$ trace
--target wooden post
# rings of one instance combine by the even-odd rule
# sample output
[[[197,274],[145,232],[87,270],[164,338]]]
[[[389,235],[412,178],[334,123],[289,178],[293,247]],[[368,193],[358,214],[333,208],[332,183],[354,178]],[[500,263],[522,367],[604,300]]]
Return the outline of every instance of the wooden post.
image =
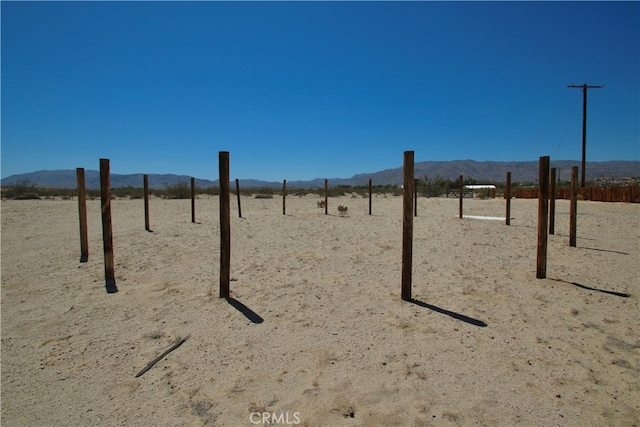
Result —
[[[325,215],[328,215],[328,179],[325,179],[325,184],[324,182],[325,190]]]
[[[459,178],[459,219],[463,218],[463,196],[464,184],[463,175],[460,175]]]
[[[506,225],[509,226],[510,224],[511,199],[511,172],[507,172],[506,175],[506,187],[505,191],[506,207]]]
[[[105,275],[106,289],[107,293],[114,293],[118,291],[116,286],[114,266],[113,242],[111,208],[110,183],[110,164],[109,159],[100,159],[100,174],[101,196],[102,227],[103,231],[103,245],[104,255]]]
[[[283,215],[286,215],[286,180],[287,179],[283,180],[283,188],[282,192],[283,200]]]
[[[540,279],[546,278],[547,244],[548,237],[547,233],[548,215],[549,181],[549,156],[541,156],[539,162],[539,179],[538,202],[538,237],[537,258],[536,277]]]
[[[150,231],[149,208],[149,200],[148,179],[148,175],[143,175],[144,198],[144,202],[145,222],[145,229],[146,231]]]
[[[237,198],[238,210],[238,214],[240,218],[242,218],[241,203],[240,190],[239,179],[235,179],[236,189]]]
[[[88,234],[87,219],[86,198],[85,173],[84,168],[76,168],[77,180],[78,205],[79,213],[79,224],[80,232],[81,254],[80,262],[87,262],[89,253],[88,244]]]
[[[550,182],[550,186],[549,215],[549,234],[555,234],[555,212],[556,190],[556,178],[557,168],[551,168]]]
[[[193,223],[197,222],[195,220],[195,178],[191,176],[191,222]]]
[[[369,215],[372,215],[372,179],[369,179]]]
[[[412,297],[411,286],[412,288],[412,251],[413,229],[413,208],[412,204],[414,196],[414,151],[404,151],[403,190],[403,225],[402,248],[402,281],[401,298],[405,301],[411,301]]]
[[[230,292],[230,274],[231,238],[230,225],[231,221],[230,216],[230,191],[229,152],[221,151],[219,155],[220,209],[220,228],[221,232],[220,237],[220,298],[229,298]]]
[[[570,246],[576,247],[577,221],[577,207],[578,185],[578,167],[571,167],[571,188],[570,211]]]
[[[417,217],[417,205],[418,195],[417,191],[418,183],[418,179],[414,179],[414,199],[413,203],[414,211],[414,216]]]

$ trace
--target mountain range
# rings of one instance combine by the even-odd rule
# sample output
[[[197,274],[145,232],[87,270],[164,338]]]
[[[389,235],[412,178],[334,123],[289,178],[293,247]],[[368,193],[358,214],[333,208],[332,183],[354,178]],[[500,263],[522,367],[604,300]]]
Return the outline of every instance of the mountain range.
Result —
[[[518,162],[505,162],[462,160],[452,161],[423,161],[414,163],[414,176],[421,179],[438,177],[446,179],[457,180],[460,175],[482,182],[506,182],[506,172],[511,172],[513,183],[536,183],[538,178],[538,161]],[[1,185],[5,186],[26,183],[45,188],[76,188],[76,170],[43,170],[24,174],[12,175],[1,180]],[[586,180],[634,178],[640,177],[640,161],[607,161],[605,162],[586,162]],[[370,178],[374,185],[401,185],[403,181],[403,168],[401,166],[377,172],[356,174],[350,178],[329,178],[329,186],[348,185],[353,186],[367,185]],[[181,183],[190,184],[191,176],[170,174],[148,174],[149,188],[161,189]],[[143,173],[135,174],[111,174],[111,188],[143,187]],[[581,165],[581,161],[569,160],[551,160],[551,168],[556,167],[558,179],[569,181],[571,167]],[[256,179],[239,179],[241,188],[281,187],[283,182],[263,181]],[[287,188],[314,188],[324,186],[324,177],[306,181],[287,181]],[[85,180],[87,189],[96,189],[100,188],[99,171],[93,170],[85,170]],[[196,186],[205,188],[218,185],[218,181],[195,178]]]

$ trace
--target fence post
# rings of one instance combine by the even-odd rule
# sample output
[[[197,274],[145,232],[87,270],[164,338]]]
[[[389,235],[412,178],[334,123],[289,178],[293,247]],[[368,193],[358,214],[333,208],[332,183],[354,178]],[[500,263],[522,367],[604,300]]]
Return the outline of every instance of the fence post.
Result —
[[[148,179],[148,175],[144,174],[143,177],[144,199],[145,224],[145,229],[146,231],[150,231],[149,207],[149,198]]]
[[[506,188],[505,192],[506,204],[506,225],[508,226],[510,225],[511,197],[511,172],[507,172],[506,175]]]
[[[578,184],[578,167],[575,166],[571,168],[571,186],[570,209],[570,246],[576,247],[577,221],[577,206]]]
[[[417,217],[417,207],[418,195],[417,191],[418,183],[418,179],[414,179],[414,202],[413,200],[414,206],[414,216]]]
[[[551,168],[550,183],[550,190],[549,213],[549,234],[555,234],[555,213],[556,191],[556,174],[557,168]]]
[[[459,219],[463,218],[463,190],[464,184],[463,175],[460,175],[459,178]]]
[[[81,254],[80,262],[87,262],[89,253],[88,244],[87,210],[86,209],[86,196],[85,173],[84,168],[76,168],[77,182],[78,203],[79,215],[79,226],[80,232]]]
[[[112,229],[111,204],[110,185],[110,164],[109,159],[100,159],[100,175],[101,197],[102,226],[103,232],[103,245],[104,255],[105,275],[106,289],[107,293],[114,293],[118,291],[115,280]]]
[[[237,198],[238,210],[238,214],[240,218],[242,218],[241,203],[240,190],[239,179],[235,179],[236,189]]]
[[[191,176],[191,222],[193,223],[197,222],[195,220],[195,178]]]
[[[549,177],[549,156],[542,156],[539,160],[539,179],[538,202],[538,237],[537,258],[536,277],[540,279],[546,278],[547,244],[548,237],[547,233],[548,215]]]
[[[325,179],[324,188],[325,186],[325,215],[328,215],[328,179]]]
[[[372,179],[369,179],[369,215],[372,215]]]
[[[403,190],[403,224],[402,247],[402,280],[401,299],[405,301],[411,301],[412,297],[412,251],[413,229],[413,208],[412,204],[414,196],[414,151],[404,151]]]
[[[286,180],[287,179],[283,180],[283,188],[282,192],[283,200],[283,215],[286,215]]]
[[[229,298],[230,290],[230,258],[231,254],[230,229],[230,193],[229,152],[221,151],[219,155],[220,209],[220,298]]]

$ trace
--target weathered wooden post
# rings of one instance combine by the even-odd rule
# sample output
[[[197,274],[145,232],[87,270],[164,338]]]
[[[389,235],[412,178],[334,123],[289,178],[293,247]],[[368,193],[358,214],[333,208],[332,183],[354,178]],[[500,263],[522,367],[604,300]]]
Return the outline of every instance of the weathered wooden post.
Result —
[[[539,160],[539,178],[538,201],[538,235],[537,258],[536,277],[540,279],[546,278],[547,244],[548,237],[547,233],[548,215],[549,180],[549,156],[542,156]]]
[[[231,238],[230,226],[231,222],[230,215],[230,184],[229,161],[229,152],[221,151],[219,155],[220,211],[220,298],[229,298],[230,292],[230,274]]]
[[[282,192],[283,202],[283,215],[286,215],[286,180],[287,179],[283,180],[283,188]]]
[[[418,179],[414,179],[414,193],[413,191],[414,197],[414,202],[413,200],[414,208],[414,216],[417,217],[417,211],[418,191]]]
[[[549,215],[549,234],[555,234],[555,213],[556,191],[556,174],[557,168],[551,168],[550,182],[550,186]]]
[[[197,222],[195,220],[195,178],[191,176],[191,222],[193,223]]]
[[[578,182],[578,167],[571,167],[571,188],[570,211],[570,246],[576,247],[577,235],[577,216]]]
[[[236,189],[237,198],[238,210],[238,214],[241,219],[242,217],[241,204],[240,187],[239,183],[239,179],[235,179]]]
[[[144,199],[145,224],[145,230],[150,232],[149,204],[149,198],[148,179],[148,175],[144,174],[143,177]]]
[[[405,301],[411,301],[412,297],[412,251],[413,229],[413,208],[412,204],[414,197],[414,151],[404,151],[403,187],[403,225],[402,248],[402,280],[401,299]]]
[[[460,175],[459,178],[459,218],[463,218],[463,196],[464,184],[463,175]]]
[[[372,215],[372,179],[369,179],[369,215]]]
[[[325,215],[328,215],[328,179],[325,179],[324,185],[325,195]]]
[[[85,172],[84,168],[76,168],[77,180],[78,205],[79,213],[79,225],[80,233],[81,255],[80,262],[87,262],[89,253],[88,244],[88,234],[87,219],[86,198]]]
[[[107,293],[114,293],[118,291],[116,286],[114,266],[113,240],[112,227],[111,207],[110,184],[110,164],[109,159],[100,159],[100,175],[101,197],[102,226],[103,232],[103,245],[104,255],[105,275],[106,289]]]
[[[510,221],[511,199],[511,172],[507,172],[506,175],[506,187],[505,191],[506,205],[506,225],[508,226],[510,225]]]

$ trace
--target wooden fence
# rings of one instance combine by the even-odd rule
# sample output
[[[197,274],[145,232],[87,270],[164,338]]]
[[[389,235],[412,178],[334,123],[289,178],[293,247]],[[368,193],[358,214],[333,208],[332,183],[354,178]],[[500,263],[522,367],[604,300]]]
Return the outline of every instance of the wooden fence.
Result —
[[[617,202],[640,203],[640,186],[608,186],[606,187],[587,187],[578,189],[579,198],[583,200],[612,202]],[[511,188],[512,197],[519,198],[532,199],[538,197],[538,188]],[[571,188],[567,187],[556,188],[556,199],[571,199]]]

